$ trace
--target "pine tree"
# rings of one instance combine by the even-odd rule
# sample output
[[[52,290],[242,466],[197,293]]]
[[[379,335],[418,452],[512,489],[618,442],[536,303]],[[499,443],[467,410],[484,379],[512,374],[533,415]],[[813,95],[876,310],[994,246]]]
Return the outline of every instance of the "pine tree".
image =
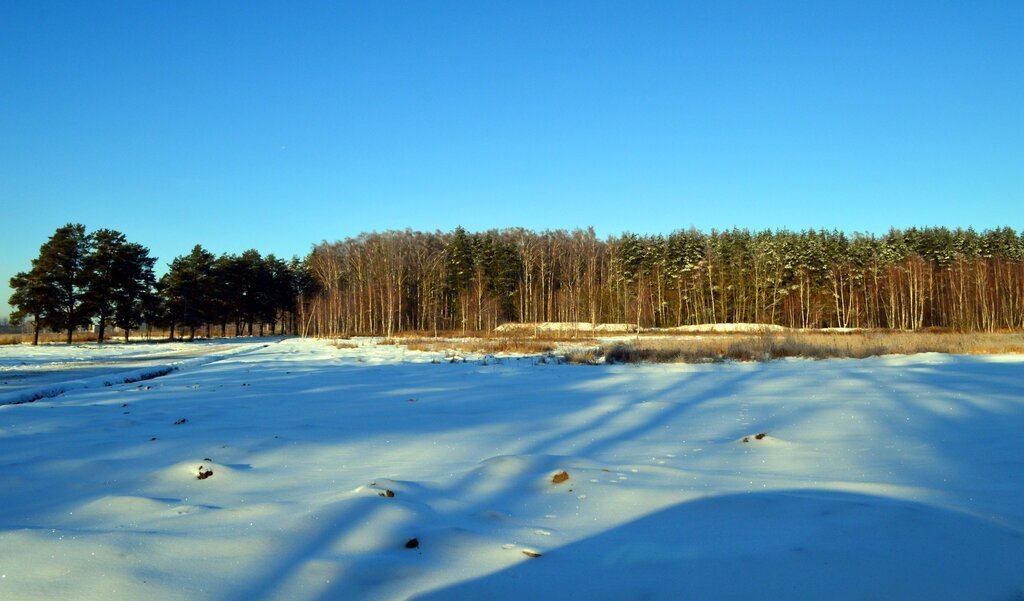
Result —
[[[461,324],[464,332],[466,328],[468,317],[468,291],[472,284],[474,272],[473,253],[473,240],[460,225],[453,233],[450,240],[445,244],[444,251],[445,278],[447,287],[448,297],[453,303],[457,300],[461,300]]]
[[[47,242],[42,245],[34,267],[39,269],[44,285],[42,296],[44,308],[42,312],[47,326],[55,330],[66,330],[68,344],[72,343],[73,333],[76,328],[90,323],[91,311],[86,301],[87,286],[89,277],[86,262],[91,246],[91,240],[82,224],[68,224],[56,230]]]
[[[251,248],[242,253],[238,259],[238,273],[241,278],[240,294],[238,304],[249,336],[253,336],[254,324],[266,316],[269,303],[269,290],[272,284],[272,278],[259,252]]]
[[[644,284],[650,268],[647,262],[647,250],[645,241],[635,234],[627,233],[621,237],[615,253],[615,261],[619,271],[620,281],[625,285],[629,285],[635,289],[634,301],[636,326],[638,332],[642,321]]]
[[[11,323],[19,324],[31,316],[33,328],[33,345],[38,345],[39,339],[39,334],[44,322],[44,317],[48,301],[48,288],[44,278],[44,274],[35,266],[36,260],[33,260],[33,269],[28,272],[22,272],[17,274],[10,279],[10,286],[13,292],[8,303],[16,309],[10,316]]]
[[[104,343],[106,327],[114,311],[114,298],[117,293],[119,272],[123,272],[124,268],[119,264],[124,261],[123,248],[127,243],[123,234],[114,230],[100,229],[92,233],[92,248],[85,260],[85,267],[88,274],[85,298],[92,312],[97,318],[97,327],[98,343]]]
[[[123,330],[126,343],[130,338],[130,331],[141,326],[149,309],[155,305],[155,294],[153,290],[155,284],[154,267],[156,259],[149,256],[149,249],[137,243],[128,243],[121,246],[115,263],[112,323]]]
[[[212,278],[214,261],[214,256],[197,244],[188,255],[176,257],[170,265],[168,273],[161,279],[163,296],[166,304],[167,318],[170,325],[170,335],[173,339],[176,324],[189,328],[190,340],[194,339],[196,329],[204,323],[211,310],[213,298],[214,282]]]

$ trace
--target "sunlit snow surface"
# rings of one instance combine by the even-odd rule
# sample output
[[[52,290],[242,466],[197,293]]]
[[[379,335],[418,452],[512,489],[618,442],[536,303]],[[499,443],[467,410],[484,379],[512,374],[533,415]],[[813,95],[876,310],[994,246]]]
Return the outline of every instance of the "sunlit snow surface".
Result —
[[[324,341],[264,340],[186,345],[0,347],[0,396],[9,400],[49,391],[35,402],[0,406],[0,599],[302,600],[307,599],[930,599],[1011,601],[1024,598],[1024,358],[932,355],[872,359],[704,365],[597,366],[559,365],[536,357],[462,360],[359,341],[360,349],[336,349]],[[176,370],[150,380],[110,376],[170,365]],[[551,476],[565,470],[570,479],[555,485]],[[200,481],[199,465],[214,473]]]

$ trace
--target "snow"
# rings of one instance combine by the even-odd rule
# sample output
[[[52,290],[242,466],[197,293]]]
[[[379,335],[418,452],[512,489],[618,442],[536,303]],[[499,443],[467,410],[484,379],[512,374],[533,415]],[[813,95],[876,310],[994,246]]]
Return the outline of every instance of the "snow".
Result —
[[[359,339],[356,348],[336,348],[328,341],[285,339],[178,345],[0,347],[0,365],[47,374],[24,389],[77,380],[89,383],[28,403],[0,407],[0,599],[582,599],[1015,599],[1024,594],[1024,357],[968,357],[931,354],[844,360],[698,365],[559,365],[533,357],[452,357]],[[177,362],[175,371],[141,382],[91,385],[103,377]],[[198,480],[200,466],[214,473]],[[11,383],[4,395],[22,394]]]
[[[756,333],[771,332],[776,333],[790,331],[790,329],[783,326],[772,324],[746,323],[710,323],[712,324],[692,325],[688,325],[664,328],[661,331],[690,333],[691,332],[712,333]]]
[[[537,332],[561,334],[574,334],[579,332],[618,333],[636,332],[637,328],[636,324],[616,323],[603,323],[595,324],[588,322],[512,322],[498,325],[494,330],[499,333],[514,332],[525,332],[532,333]]]
[[[22,352],[11,352],[15,347],[8,347],[8,351],[0,354],[0,405],[31,402],[40,398],[50,397],[75,389],[135,382],[157,377],[182,368],[201,365],[237,352],[249,352],[258,348],[251,345],[200,342],[160,345],[132,345],[116,344],[103,346],[83,344],[66,347],[47,345],[36,347],[22,346]]]

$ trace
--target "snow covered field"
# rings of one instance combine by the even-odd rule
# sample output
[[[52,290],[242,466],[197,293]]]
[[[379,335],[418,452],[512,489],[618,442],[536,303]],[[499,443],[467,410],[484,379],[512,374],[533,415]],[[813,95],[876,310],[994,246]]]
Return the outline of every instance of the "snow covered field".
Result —
[[[326,599],[929,599],[1010,601],[1024,599],[1024,358],[1016,356],[963,357],[931,354],[873,359],[701,365],[563,365],[515,357],[451,362],[441,353],[416,353],[359,340],[360,348],[337,349],[325,342],[288,339],[179,345],[0,347],[0,382],[10,375],[0,393],[9,402],[48,392],[33,402],[0,405],[0,599],[212,599],[232,601]],[[126,382],[155,366],[175,367],[162,377]]]

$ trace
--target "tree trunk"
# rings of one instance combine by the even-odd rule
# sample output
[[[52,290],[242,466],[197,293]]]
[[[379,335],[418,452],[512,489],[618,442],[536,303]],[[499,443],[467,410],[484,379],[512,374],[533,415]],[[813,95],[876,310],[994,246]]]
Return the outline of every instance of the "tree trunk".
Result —
[[[102,344],[104,341],[106,323],[107,319],[105,314],[102,310],[99,317],[98,332],[98,344]]]
[[[37,346],[39,342],[40,325],[39,316],[40,315],[36,315],[34,321],[34,331],[33,346]]]

